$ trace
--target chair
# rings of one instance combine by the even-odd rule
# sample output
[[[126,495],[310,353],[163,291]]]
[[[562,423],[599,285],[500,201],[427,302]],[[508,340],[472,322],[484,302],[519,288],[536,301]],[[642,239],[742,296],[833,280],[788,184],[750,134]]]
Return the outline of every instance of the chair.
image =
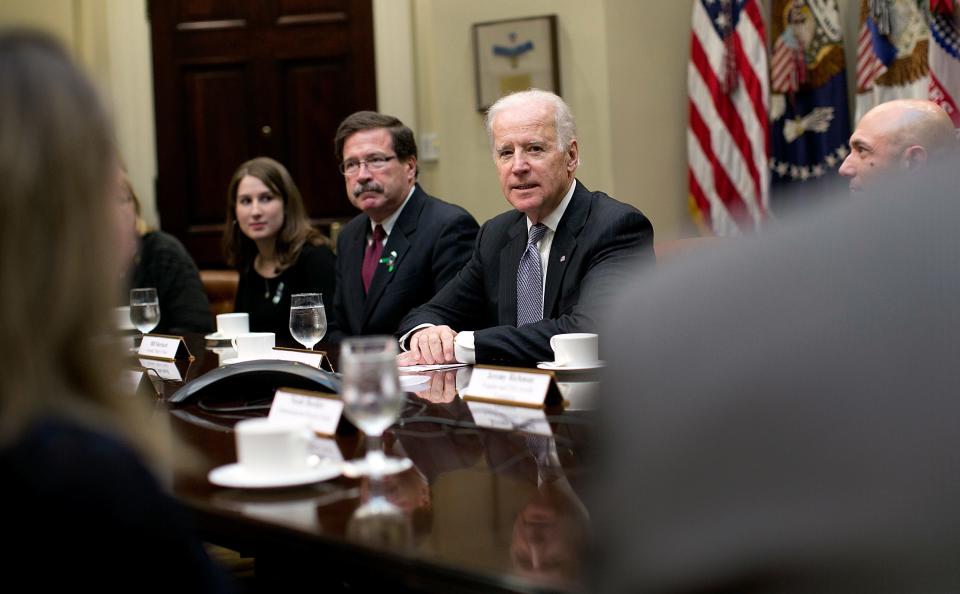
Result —
[[[224,313],[233,312],[239,277],[238,272],[234,270],[200,270],[200,277],[209,300],[211,312],[214,316]]]

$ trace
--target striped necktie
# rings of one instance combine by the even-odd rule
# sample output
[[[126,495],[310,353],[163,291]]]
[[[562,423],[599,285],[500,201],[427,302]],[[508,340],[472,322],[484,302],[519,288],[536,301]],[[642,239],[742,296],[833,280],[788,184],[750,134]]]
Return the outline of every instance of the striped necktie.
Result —
[[[538,244],[548,229],[545,225],[539,223],[530,227],[526,248],[520,260],[517,279],[517,326],[540,321],[543,317],[542,266]]]

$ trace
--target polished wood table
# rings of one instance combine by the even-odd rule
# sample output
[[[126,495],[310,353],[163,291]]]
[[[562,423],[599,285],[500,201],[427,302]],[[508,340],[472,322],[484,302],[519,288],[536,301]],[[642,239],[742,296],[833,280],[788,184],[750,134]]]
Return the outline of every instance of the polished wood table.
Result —
[[[265,410],[246,413],[211,413],[194,404],[168,406],[158,399],[158,408],[169,420],[173,433],[194,450],[196,472],[178,471],[172,480],[175,495],[194,516],[204,539],[255,558],[257,585],[272,588],[309,586],[317,591],[370,590],[397,592],[567,592],[584,590],[589,518],[577,490],[588,478],[591,413],[552,407],[545,412],[554,436],[553,441],[519,431],[502,431],[476,427],[468,405],[455,394],[456,372],[434,372],[418,394],[409,394],[401,418],[383,437],[388,453],[410,457],[415,467],[377,483],[341,477],[311,486],[276,490],[241,490],[216,487],[206,480],[207,470],[236,461],[232,428],[239,419],[266,414]],[[188,344],[196,359],[186,371],[186,381],[218,366],[220,356],[199,337],[189,337]],[[356,516],[357,507],[379,491],[404,512],[395,518],[369,520]],[[363,457],[365,444],[362,435],[343,423],[335,441],[345,459]],[[569,393],[594,391],[597,382],[581,377]],[[182,382],[154,381],[161,395],[174,392]]]

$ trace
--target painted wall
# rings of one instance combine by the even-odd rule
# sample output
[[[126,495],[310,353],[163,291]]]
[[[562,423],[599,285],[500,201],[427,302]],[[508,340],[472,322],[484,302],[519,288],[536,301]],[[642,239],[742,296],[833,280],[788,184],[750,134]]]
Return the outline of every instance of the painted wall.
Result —
[[[643,210],[652,220],[659,240],[695,234],[686,209],[686,80],[691,2],[663,2],[628,0],[489,0],[479,3],[456,0],[373,0],[379,109],[404,119],[418,134],[422,146],[425,133],[434,137],[438,160],[421,162],[421,181],[430,192],[468,208],[480,222],[508,208],[497,181],[481,116],[475,109],[474,68],[471,25],[478,22],[548,14],[558,15],[562,90],[577,118],[582,162],[577,175],[589,188],[601,189]],[[31,24],[51,31],[73,50],[101,87],[114,109],[118,140],[136,188],[145,204],[148,221],[155,222],[153,189],[156,166],[149,30],[144,0],[3,0],[0,4],[0,24]],[[846,31],[848,72],[852,72],[859,0],[839,0]]]
[[[466,207],[478,220],[483,221],[509,208],[499,187],[481,115],[476,110],[471,24],[509,18],[557,14],[562,90],[577,119],[581,162],[577,175],[589,187],[614,192],[612,175],[607,70],[607,50],[604,43],[605,3],[573,0],[487,0],[483,2],[454,2],[447,0],[413,0],[416,39],[419,132],[437,134],[439,161],[421,165],[421,182],[430,192]]]
[[[51,32],[75,55],[97,84],[114,116],[117,142],[134,187],[143,204],[145,218],[150,225],[159,226],[155,208],[155,185],[156,167],[152,73],[149,32],[145,0],[3,0],[0,4],[0,25],[28,25]]]

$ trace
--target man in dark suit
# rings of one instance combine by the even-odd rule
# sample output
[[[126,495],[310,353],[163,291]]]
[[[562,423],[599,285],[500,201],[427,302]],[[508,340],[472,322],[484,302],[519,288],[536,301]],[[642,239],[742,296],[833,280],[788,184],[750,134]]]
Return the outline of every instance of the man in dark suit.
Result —
[[[417,150],[413,132],[395,117],[362,110],[349,116],[340,124],[335,137],[335,151],[345,178],[347,194],[352,203],[363,212],[345,225],[337,240],[337,274],[334,304],[337,332],[332,333],[335,339],[340,335],[395,334],[402,318],[413,308],[426,302],[450,280],[467,261],[478,227],[473,217],[462,208],[439,200],[425,193],[417,183]]]
[[[400,358],[401,364],[467,362],[529,365],[554,358],[548,342],[554,334],[597,331],[596,317],[623,277],[624,265],[640,255],[652,256],[653,227],[641,212],[600,192],[591,192],[573,177],[579,163],[574,121],[568,107],[557,95],[533,89],[502,98],[489,109],[486,122],[503,193],[515,209],[484,223],[469,263],[452,282],[425,305],[411,312],[401,323],[401,341],[409,350]]]
[[[749,242],[723,247],[701,258],[688,258],[623,288],[622,300],[609,310],[607,363],[600,425],[602,478],[593,502],[601,592],[831,593],[960,592],[960,511],[958,362],[960,358],[960,246],[956,172],[928,167],[923,177],[880,178],[870,201],[824,200],[826,207]]]

